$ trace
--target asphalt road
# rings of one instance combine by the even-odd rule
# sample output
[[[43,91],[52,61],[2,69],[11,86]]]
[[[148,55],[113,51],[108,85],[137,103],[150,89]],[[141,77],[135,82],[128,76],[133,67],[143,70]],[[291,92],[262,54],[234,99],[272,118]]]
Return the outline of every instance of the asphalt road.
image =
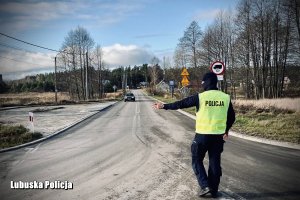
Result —
[[[149,199],[201,199],[197,197],[198,187],[191,166],[190,147],[194,134],[194,121],[178,112],[161,110],[155,112],[151,107],[152,99],[135,90],[137,102],[120,102],[111,108],[96,115],[77,126],[58,136],[34,146],[0,154],[0,199],[128,199],[132,200]],[[220,190],[222,195],[221,199],[300,199],[300,151],[252,142],[231,137],[226,141],[222,159],[223,174]],[[11,189],[11,181],[17,182],[21,181],[25,182],[36,181],[43,183],[56,180],[73,182],[73,189],[68,190],[60,189]]]

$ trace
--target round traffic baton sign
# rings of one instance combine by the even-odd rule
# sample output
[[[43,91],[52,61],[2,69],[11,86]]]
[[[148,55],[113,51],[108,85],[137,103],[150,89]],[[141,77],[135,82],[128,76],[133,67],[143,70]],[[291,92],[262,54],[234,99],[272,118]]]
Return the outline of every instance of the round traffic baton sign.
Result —
[[[217,75],[223,75],[225,72],[225,67],[224,63],[220,61],[217,61],[213,63],[212,64],[210,67],[210,71],[216,74]]]

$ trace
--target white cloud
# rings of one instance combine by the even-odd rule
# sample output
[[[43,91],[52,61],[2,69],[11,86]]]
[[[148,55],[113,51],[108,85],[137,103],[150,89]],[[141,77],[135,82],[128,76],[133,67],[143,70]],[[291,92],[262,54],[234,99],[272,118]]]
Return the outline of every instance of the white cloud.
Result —
[[[150,60],[154,55],[153,53],[148,51],[144,48],[134,45],[129,45],[113,44],[115,45],[104,47],[103,46],[104,58],[104,62],[110,67],[126,66],[131,65],[131,66],[136,65],[145,64],[143,63],[148,63]]]
[[[211,21],[215,19],[218,14],[221,10],[219,9],[213,9],[211,10],[201,10],[194,14],[193,16],[193,20],[198,21]]]
[[[31,52],[15,50],[11,50],[7,51],[0,51],[0,74],[3,74],[3,79],[10,79],[23,78],[27,75],[29,75],[54,71],[54,58],[56,55],[56,53],[47,53]],[[129,66],[140,65],[148,62],[153,58],[154,54],[144,47],[140,47],[135,45],[130,45],[114,44],[114,45],[103,47],[103,57],[105,64],[108,68],[115,68],[121,66]]]
[[[27,76],[30,76],[38,74],[43,74],[51,72],[53,72],[53,70],[49,69],[43,69],[39,70],[30,71],[18,72],[13,72],[1,74],[3,75],[3,79],[4,81],[15,80],[21,79]]]
[[[47,69],[50,67],[54,66],[54,59],[55,53],[39,53],[23,51],[14,50],[11,50],[7,51],[2,51],[0,54],[0,73],[12,73],[12,72],[16,73],[20,72]]]

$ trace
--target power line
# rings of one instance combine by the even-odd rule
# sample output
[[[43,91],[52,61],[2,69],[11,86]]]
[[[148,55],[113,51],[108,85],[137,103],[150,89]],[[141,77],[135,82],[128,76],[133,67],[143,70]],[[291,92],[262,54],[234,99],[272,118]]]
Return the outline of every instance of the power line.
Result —
[[[32,51],[22,48],[10,45],[9,45],[5,43],[0,42],[0,46],[2,46],[18,50],[19,51],[23,51],[33,53],[38,53],[40,52],[36,52]],[[72,61],[68,60],[66,61],[70,62]],[[22,54],[17,54],[20,55]],[[6,58],[9,59],[11,58]]]
[[[56,52],[62,52],[57,50],[56,50],[45,47],[38,45],[27,42],[23,40],[18,39],[13,37],[0,32],[0,35],[2,35],[9,38],[13,39],[26,44],[34,46],[40,48]]]
[[[36,52],[30,51],[22,48],[10,45],[9,45],[5,43],[0,42],[0,46],[2,46],[13,49],[20,51],[24,51],[28,53],[28,52],[31,53],[38,53]],[[6,58],[8,57],[0,56],[3,58],[11,60],[18,62],[22,62],[26,63],[26,62],[18,60],[17,60],[10,58]],[[21,56],[24,56],[24,54],[21,54],[17,52],[15,52],[13,53]],[[27,63],[30,64],[34,64],[32,63]]]
[[[33,53],[39,53],[37,52],[31,51],[23,48],[10,45],[9,45],[5,43],[0,42],[0,45],[6,47],[17,50],[22,51]]]
[[[38,45],[28,42],[24,41],[25,40],[18,39],[14,37],[10,36],[0,32],[0,35],[7,37],[11,39],[13,39],[20,42],[33,46],[44,49],[60,53],[62,53],[73,54],[68,52],[62,51],[61,51],[45,47]],[[83,53],[84,54],[80,53],[74,53],[77,55],[86,55]]]
[[[14,47],[16,46],[9,45],[5,43],[0,42],[0,46],[2,46],[18,50],[19,51],[23,51],[33,53],[39,53],[37,52],[31,51],[18,47]],[[11,58],[3,57],[5,56],[0,56],[0,57],[11,60],[18,62],[27,63],[24,61],[16,60]],[[68,60],[66,61],[69,63],[72,61]],[[63,68],[62,66],[58,66],[59,68]],[[19,55],[24,56],[24,55],[17,53]],[[34,64],[32,63],[26,62],[29,64]]]
[[[0,55],[0,58],[5,58],[3,59],[11,60],[17,62],[29,64],[33,65],[37,65],[43,67],[52,67],[50,66],[42,65],[37,63],[33,63],[24,61],[18,60],[11,58],[10,58],[3,56]],[[64,69],[64,66],[60,66],[62,65],[58,66],[59,69]],[[69,59],[68,61],[70,62]]]

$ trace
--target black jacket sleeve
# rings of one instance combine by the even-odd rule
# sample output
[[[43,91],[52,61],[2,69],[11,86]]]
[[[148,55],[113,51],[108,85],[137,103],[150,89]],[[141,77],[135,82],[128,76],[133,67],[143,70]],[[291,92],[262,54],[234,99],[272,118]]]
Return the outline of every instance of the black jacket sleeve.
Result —
[[[235,112],[233,108],[233,106],[231,102],[230,100],[230,102],[227,115],[226,130],[227,133],[232,126],[235,121]]]
[[[198,111],[199,107],[199,99],[198,94],[195,95],[191,96],[176,102],[168,104],[164,104],[164,109],[167,110],[175,110],[185,108],[196,106]]]

